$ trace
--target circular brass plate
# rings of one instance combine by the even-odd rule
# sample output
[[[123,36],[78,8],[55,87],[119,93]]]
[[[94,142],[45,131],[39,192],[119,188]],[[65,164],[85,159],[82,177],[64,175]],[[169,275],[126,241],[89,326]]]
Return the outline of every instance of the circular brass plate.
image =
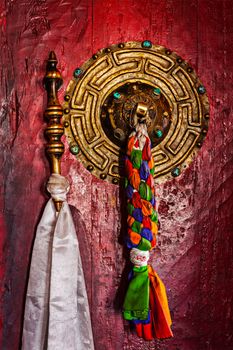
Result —
[[[128,132],[128,126],[126,122],[123,126],[122,121],[127,120],[127,103],[132,105],[138,98],[130,95],[130,89],[127,90],[127,86],[140,86],[150,94],[150,90],[160,91],[164,109],[157,110],[157,121],[149,131],[153,144],[152,152],[156,163],[155,174],[156,182],[158,183],[179,175],[182,171],[190,163],[202,144],[208,130],[209,112],[209,104],[205,89],[193,69],[175,53],[161,46],[155,45],[145,48],[141,42],[128,42],[123,44],[110,46],[109,48],[101,50],[74,72],[74,77],[70,82],[66,91],[64,107],[64,121],[67,125],[65,132],[71,147],[78,145],[79,152],[77,158],[81,160],[88,170],[98,177],[116,184],[122,175],[122,164],[121,157],[124,153],[124,144],[123,140]],[[116,106],[114,99],[115,93],[123,92],[126,100],[118,110],[121,121],[116,126]],[[158,124],[163,122],[162,116],[165,112],[169,122],[164,129]],[[103,122],[104,118],[112,118],[108,115],[109,107],[113,117],[111,122]],[[155,136],[159,128],[163,135],[158,141]],[[151,98],[148,102],[153,105]],[[112,112],[110,106],[114,107]]]

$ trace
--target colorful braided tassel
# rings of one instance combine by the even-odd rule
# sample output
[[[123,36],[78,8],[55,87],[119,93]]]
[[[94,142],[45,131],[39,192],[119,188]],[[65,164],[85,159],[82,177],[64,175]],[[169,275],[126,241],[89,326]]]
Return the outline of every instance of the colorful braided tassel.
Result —
[[[151,142],[147,132],[147,128],[145,124],[137,124],[135,129],[129,137],[125,162],[126,174],[125,186],[127,199],[128,222],[128,234],[126,244],[130,250],[130,259],[134,266],[129,277],[130,281],[126,294],[123,307],[123,315],[125,319],[134,323],[136,328],[137,335],[147,340],[168,338],[173,336],[171,329],[171,319],[166,294],[166,290],[161,280],[150,265],[146,265],[149,259],[149,251],[155,247],[156,243],[156,236],[158,232],[158,214],[156,208],[155,192],[153,174],[154,176],[154,162],[151,151]]]

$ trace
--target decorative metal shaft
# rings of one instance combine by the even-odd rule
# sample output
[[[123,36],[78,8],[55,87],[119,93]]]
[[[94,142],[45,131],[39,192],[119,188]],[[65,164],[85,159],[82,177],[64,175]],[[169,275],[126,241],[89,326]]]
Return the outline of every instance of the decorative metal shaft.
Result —
[[[47,92],[47,107],[45,111],[44,116],[48,125],[45,131],[45,135],[48,141],[46,145],[46,152],[50,162],[51,173],[61,174],[61,167],[60,162],[62,155],[64,152],[64,145],[61,141],[61,138],[64,133],[64,128],[61,123],[61,119],[63,114],[63,110],[58,100],[57,93],[63,82],[60,73],[56,67],[57,65],[57,59],[55,53],[51,50],[47,63],[46,74],[44,78],[44,85]],[[62,202],[54,200],[55,206],[58,212],[61,208]]]

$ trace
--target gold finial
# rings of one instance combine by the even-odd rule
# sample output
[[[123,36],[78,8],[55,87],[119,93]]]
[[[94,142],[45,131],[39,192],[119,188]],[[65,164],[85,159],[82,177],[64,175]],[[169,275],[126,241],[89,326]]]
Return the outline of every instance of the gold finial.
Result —
[[[47,107],[44,113],[44,116],[48,125],[45,131],[45,135],[48,141],[46,145],[46,152],[50,162],[51,173],[61,174],[61,169],[60,162],[62,155],[64,152],[64,145],[61,141],[61,138],[64,132],[64,128],[61,122],[63,111],[58,99],[57,93],[63,82],[60,73],[56,67],[57,65],[57,59],[55,53],[51,51],[48,58],[46,70],[46,74],[44,78],[44,85],[47,92]],[[60,210],[62,203],[61,201],[54,201],[57,212]]]

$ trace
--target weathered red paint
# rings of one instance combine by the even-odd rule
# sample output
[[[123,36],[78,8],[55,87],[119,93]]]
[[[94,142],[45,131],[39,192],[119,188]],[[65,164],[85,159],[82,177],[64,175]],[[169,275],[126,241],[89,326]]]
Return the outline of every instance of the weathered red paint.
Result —
[[[232,348],[233,334],[233,311],[232,300],[233,278],[233,120],[232,113],[233,11],[232,0],[170,0],[164,1],[144,0],[105,1],[95,0],[66,1],[44,0],[12,0],[0,5],[1,85],[1,124],[3,209],[1,213],[6,225],[6,236],[1,235],[1,243],[4,247],[0,270],[5,272],[1,284],[3,305],[0,310],[4,323],[2,350],[15,350],[19,348],[22,326],[23,306],[30,255],[36,224],[46,200],[44,183],[49,174],[48,163],[44,155],[43,119],[46,97],[42,84],[46,59],[50,50],[55,50],[65,83],[59,95],[62,96],[73,71],[99,49],[118,42],[149,39],[177,52],[194,66],[207,89],[211,105],[211,121],[207,139],[197,158],[189,169],[177,179],[160,186],[157,190],[160,199],[161,233],[158,246],[152,258],[152,263],[166,284],[174,323],[174,338],[163,342],[147,343],[132,335],[127,324],[123,322],[119,308],[124,292],[125,254],[118,238],[122,238],[121,207],[118,188],[93,177],[67,151],[63,159],[63,174],[68,176],[72,183],[69,201],[73,208],[83,259],[92,316],[96,350],[148,349],[191,350],[227,350]]]

